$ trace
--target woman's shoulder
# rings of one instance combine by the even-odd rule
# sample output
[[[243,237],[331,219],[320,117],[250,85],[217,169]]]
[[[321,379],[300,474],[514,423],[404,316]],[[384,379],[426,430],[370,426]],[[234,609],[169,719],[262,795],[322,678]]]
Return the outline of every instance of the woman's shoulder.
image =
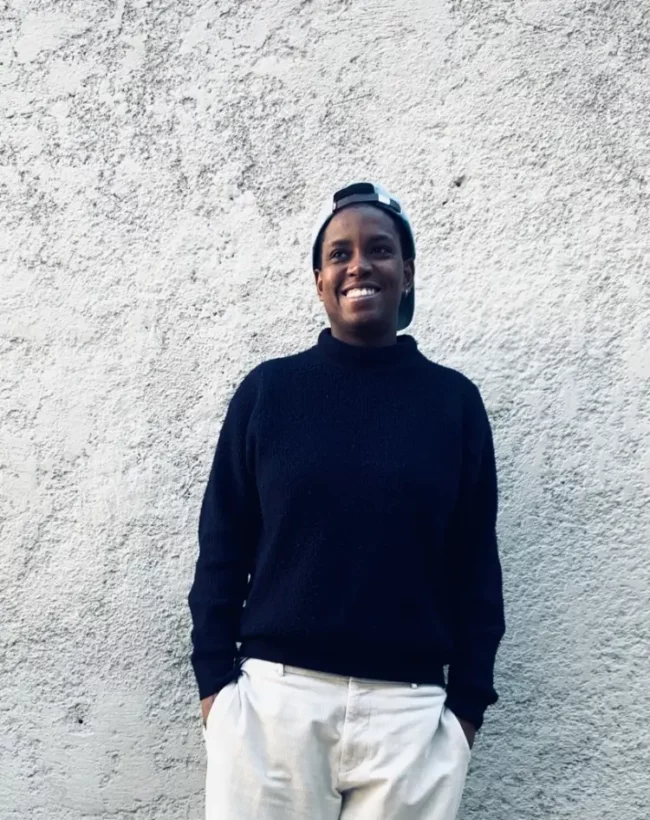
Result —
[[[423,355],[423,368],[430,379],[431,388],[438,394],[442,392],[450,400],[471,417],[483,418],[486,414],[485,405],[481,391],[477,383],[464,372],[451,366],[442,364],[427,358]]]
[[[258,380],[263,380],[269,377],[280,376],[284,374],[292,374],[305,367],[309,367],[313,360],[313,350],[312,348],[295,352],[277,356],[265,359],[260,362],[249,372],[245,378],[253,381]]]
[[[477,386],[470,377],[460,370],[433,360],[422,354],[421,359],[421,363],[431,379],[444,383],[449,388],[460,391],[464,394],[470,395],[474,395],[479,392]]]
[[[303,370],[310,367],[313,359],[312,350],[308,349],[294,353],[264,359],[251,368],[240,381],[236,393],[256,394],[267,385],[272,383],[276,384],[286,378],[291,377]]]

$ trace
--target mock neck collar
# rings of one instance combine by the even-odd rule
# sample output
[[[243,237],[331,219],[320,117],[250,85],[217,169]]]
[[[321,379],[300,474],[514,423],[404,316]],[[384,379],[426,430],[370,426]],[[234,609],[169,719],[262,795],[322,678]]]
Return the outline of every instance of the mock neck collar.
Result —
[[[412,336],[406,335],[398,336],[395,344],[381,347],[368,347],[349,344],[336,339],[332,334],[331,329],[327,328],[319,333],[317,349],[329,359],[339,364],[354,368],[377,367],[391,367],[415,361],[419,356],[416,340]]]

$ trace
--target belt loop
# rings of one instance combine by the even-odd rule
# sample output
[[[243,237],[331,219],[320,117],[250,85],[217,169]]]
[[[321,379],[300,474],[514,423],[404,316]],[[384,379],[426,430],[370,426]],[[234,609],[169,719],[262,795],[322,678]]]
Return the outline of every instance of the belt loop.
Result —
[[[416,683],[412,683],[410,684],[412,689],[416,689],[418,688],[418,684]]]
[[[284,676],[285,672],[285,668],[284,664],[280,663],[279,663],[277,664],[276,665],[276,670],[279,676]]]

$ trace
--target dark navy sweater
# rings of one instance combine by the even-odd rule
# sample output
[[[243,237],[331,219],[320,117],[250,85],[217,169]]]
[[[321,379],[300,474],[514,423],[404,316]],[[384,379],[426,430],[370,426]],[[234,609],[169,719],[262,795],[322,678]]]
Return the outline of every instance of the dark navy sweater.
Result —
[[[189,601],[193,622],[193,665],[201,697],[210,696],[238,675],[240,658],[253,657],[342,675],[392,681],[445,684],[443,666],[448,665],[447,704],[459,716],[480,727],[486,707],[498,699],[493,686],[494,659],[504,628],[501,572],[495,533],[497,494],[493,443],[488,419],[478,390],[467,378],[422,356],[413,337],[402,336],[390,347],[366,348],[342,344],[325,329],[313,348],[292,356],[265,362],[247,375],[232,398],[220,434],[200,514],[198,559]]]

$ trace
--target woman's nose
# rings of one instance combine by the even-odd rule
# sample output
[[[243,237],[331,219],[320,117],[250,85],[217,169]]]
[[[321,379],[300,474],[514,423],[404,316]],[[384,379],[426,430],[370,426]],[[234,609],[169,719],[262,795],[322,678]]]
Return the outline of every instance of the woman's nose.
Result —
[[[348,267],[349,272],[355,274],[362,274],[370,270],[370,264],[365,255],[361,252],[356,252],[350,261]]]

